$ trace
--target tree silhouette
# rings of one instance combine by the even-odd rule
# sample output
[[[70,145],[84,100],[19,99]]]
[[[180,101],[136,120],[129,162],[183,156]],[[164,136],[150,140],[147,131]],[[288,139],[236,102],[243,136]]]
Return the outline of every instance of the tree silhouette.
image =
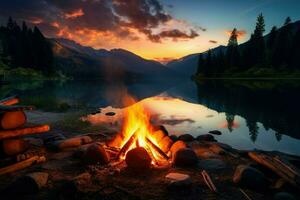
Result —
[[[284,27],[285,26],[291,23],[292,21],[290,17],[287,17],[284,23]]]
[[[228,66],[230,68],[237,68],[239,65],[239,57],[240,57],[238,49],[238,43],[237,36],[238,38],[237,30],[238,29],[234,28],[229,39],[227,47],[227,54],[226,54]]]
[[[266,64],[265,48],[265,44],[263,36],[263,34],[265,31],[265,22],[262,13],[257,17],[256,27],[254,31],[253,36],[250,41],[252,47],[251,51],[252,51],[251,55],[253,56],[254,66],[259,66],[261,67],[265,65]]]
[[[249,130],[250,139],[255,143],[257,139],[258,133],[259,128],[256,122],[251,120],[246,120],[246,124]]]
[[[234,121],[235,115],[229,114],[230,113],[225,113],[226,117],[227,125],[229,131],[232,132],[233,130]]]

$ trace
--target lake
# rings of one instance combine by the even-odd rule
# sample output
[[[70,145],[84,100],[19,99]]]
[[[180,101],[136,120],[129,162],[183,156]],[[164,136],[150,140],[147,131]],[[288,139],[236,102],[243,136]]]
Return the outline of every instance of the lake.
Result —
[[[19,82],[12,84],[2,85],[0,89],[1,97],[17,94],[21,97],[23,104],[35,105],[39,110],[50,112],[69,113],[75,110],[91,113],[99,109],[106,110],[112,110],[124,107],[122,100],[125,93],[129,93],[151,111],[153,119],[166,126],[170,133],[178,135],[188,133],[196,137],[211,130],[219,130],[224,134],[214,137],[220,142],[227,143],[238,149],[251,149],[274,150],[292,154],[300,155],[300,125],[299,121],[300,103],[299,84],[297,80],[293,81],[274,80],[262,81],[247,80],[241,81],[213,80],[197,83],[190,80],[154,82],[148,81],[122,84],[115,82],[107,83],[99,81],[42,82]]]

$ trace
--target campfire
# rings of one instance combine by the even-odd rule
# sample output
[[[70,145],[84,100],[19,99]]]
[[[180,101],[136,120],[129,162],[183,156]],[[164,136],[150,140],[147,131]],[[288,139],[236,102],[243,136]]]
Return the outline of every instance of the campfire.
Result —
[[[108,145],[118,149],[117,159],[122,160],[126,160],[127,164],[129,159],[131,158],[127,158],[128,152],[135,150],[138,155],[141,151],[144,152],[144,156],[151,158],[151,164],[158,166],[169,164],[171,156],[170,147],[172,146],[173,142],[168,135],[167,131],[162,127],[156,127],[150,124],[150,115],[144,107],[140,103],[136,103],[126,109],[122,128],[121,133],[116,136]],[[132,152],[132,156],[139,156],[134,154]]]

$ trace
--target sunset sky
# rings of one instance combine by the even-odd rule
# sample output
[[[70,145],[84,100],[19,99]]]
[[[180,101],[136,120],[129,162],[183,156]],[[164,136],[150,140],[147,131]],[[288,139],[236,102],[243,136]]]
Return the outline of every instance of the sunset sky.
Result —
[[[280,26],[284,23],[284,19],[289,16],[295,21],[300,19],[300,0],[0,0],[0,20],[1,24],[5,24],[9,15],[20,22],[23,20],[32,25],[37,25],[47,37],[62,37],[74,40],[82,45],[108,49],[117,48],[123,48],[133,52],[145,58],[163,61],[181,57],[189,54],[201,52],[219,45],[227,45],[228,33],[235,27],[240,31],[239,43],[243,42],[248,39],[255,26],[256,16],[261,12],[265,15],[267,33],[273,25]]]

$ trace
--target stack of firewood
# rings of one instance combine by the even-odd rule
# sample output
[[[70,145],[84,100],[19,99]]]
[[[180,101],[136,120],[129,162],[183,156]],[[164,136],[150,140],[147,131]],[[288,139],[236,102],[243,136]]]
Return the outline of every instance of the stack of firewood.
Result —
[[[21,161],[17,159],[18,155],[24,153],[29,147],[29,142],[22,137],[28,135],[42,133],[50,130],[48,125],[31,125],[27,123],[27,119],[25,111],[29,111],[35,109],[31,106],[27,106],[15,105],[15,104],[19,103],[19,99],[14,96],[1,100],[0,101],[0,157],[7,160],[9,158],[18,162],[0,169],[0,175],[21,169],[40,161],[46,158],[38,156],[33,156],[29,158],[26,158]]]

